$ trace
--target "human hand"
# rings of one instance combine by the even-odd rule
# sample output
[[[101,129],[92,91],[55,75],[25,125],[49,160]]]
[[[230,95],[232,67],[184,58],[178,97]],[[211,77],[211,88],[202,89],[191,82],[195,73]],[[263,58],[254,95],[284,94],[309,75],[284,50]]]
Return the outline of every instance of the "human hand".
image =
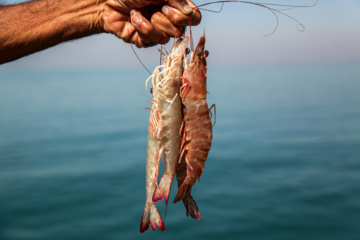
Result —
[[[182,35],[187,25],[198,25],[201,20],[201,15],[199,9],[189,0],[104,0],[100,3],[101,8],[94,24],[99,25],[104,32],[112,33],[126,42],[133,43],[139,48],[152,46],[158,44],[164,44],[168,42],[170,37],[178,37]]]

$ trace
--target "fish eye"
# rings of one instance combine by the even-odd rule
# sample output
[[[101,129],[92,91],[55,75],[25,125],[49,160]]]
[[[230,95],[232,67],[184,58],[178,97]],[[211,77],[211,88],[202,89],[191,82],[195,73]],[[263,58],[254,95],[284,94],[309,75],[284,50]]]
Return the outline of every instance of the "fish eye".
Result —
[[[201,48],[200,50],[199,48],[196,53],[198,55],[196,56],[201,56],[202,52]]]
[[[190,49],[188,48],[187,47],[185,51],[187,55],[188,54],[190,53]]]
[[[153,92],[153,88],[150,88],[150,92],[152,95]]]
[[[209,51],[207,50],[204,51],[205,57],[208,57],[209,53]]]

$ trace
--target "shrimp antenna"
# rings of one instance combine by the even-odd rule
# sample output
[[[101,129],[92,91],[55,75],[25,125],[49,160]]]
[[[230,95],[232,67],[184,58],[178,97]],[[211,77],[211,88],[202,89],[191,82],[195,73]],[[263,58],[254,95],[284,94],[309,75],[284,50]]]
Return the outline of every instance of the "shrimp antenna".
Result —
[[[296,27],[298,31],[304,31],[305,29],[304,25],[297,19],[283,12],[284,11],[295,8],[314,7],[318,2],[318,0],[314,0],[316,1],[311,5],[298,5],[284,4],[280,4],[261,2],[240,1],[238,0],[219,0],[221,1],[210,2],[202,4],[197,6],[199,8],[207,5],[214,4],[223,3],[219,12],[221,12],[223,8],[224,3],[242,3],[254,5],[262,7],[267,9],[268,10],[275,16],[276,20],[276,24],[274,29],[270,34],[266,34],[265,36],[269,36],[273,34],[278,28],[279,23],[279,19],[278,14],[280,14],[295,21],[298,25],[297,27]],[[278,9],[274,7],[286,7],[286,9]],[[200,8],[204,11],[206,9]],[[217,12],[215,11],[209,10],[212,12]]]
[[[134,53],[138,60],[144,68],[150,75],[151,73],[141,60],[137,54],[131,43],[130,44],[130,45]]]
[[[162,59],[162,54],[164,55],[166,54],[162,53],[162,47],[163,48],[161,44],[161,49],[160,50],[158,49],[160,53],[160,59],[159,63],[161,63],[158,65],[161,65]]]
[[[225,2],[222,2],[222,4],[220,8],[220,10],[215,11],[217,10],[213,10],[202,8],[197,7],[201,10],[206,11],[214,13],[218,13],[222,12],[223,7]]]
[[[196,6],[199,7],[200,7],[212,4],[225,3],[242,3],[255,5],[260,6],[267,8],[268,6],[287,7],[291,8],[304,7],[313,7],[317,4],[318,0],[314,0],[315,2],[311,5],[302,5],[284,4],[277,4],[273,3],[257,2],[244,1],[236,0],[220,0],[218,1],[210,2],[198,5]]]
[[[131,42],[130,41],[130,45],[132,49],[132,50],[134,53],[136,57],[141,64],[144,68],[149,74],[152,74],[144,64],[141,60],[133,47]],[[129,38],[130,40],[130,18],[129,16],[128,23],[128,27],[127,25]]]
[[[160,56],[163,56],[161,55],[166,56],[166,55],[162,50],[163,46],[162,45],[160,50],[158,47],[159,54],[160,52]],[[161,61],[160,64],[161,66]]]
[[[189,26],[190,40],[190,44],[191,50],[193,53],[194,50],[194,46],[192,34],[191,23],[191,17],[188,17]]]

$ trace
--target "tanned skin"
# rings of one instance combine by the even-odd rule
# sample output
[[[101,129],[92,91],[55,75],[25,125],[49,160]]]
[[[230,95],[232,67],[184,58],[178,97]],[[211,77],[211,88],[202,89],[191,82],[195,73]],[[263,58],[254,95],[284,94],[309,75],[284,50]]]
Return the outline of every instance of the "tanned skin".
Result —
[[[198,25],[201,20],[201,13],[190,0],[36,0],[29,2],[7,6],[0,6],[0,64],[8,62],[50,47],[66,41],[80,38],[99,33],[111,33],[127,42],[135,44],[138,48],[151,46],[168,42],[170,37],[178,37],[183,34],[185,25]]]

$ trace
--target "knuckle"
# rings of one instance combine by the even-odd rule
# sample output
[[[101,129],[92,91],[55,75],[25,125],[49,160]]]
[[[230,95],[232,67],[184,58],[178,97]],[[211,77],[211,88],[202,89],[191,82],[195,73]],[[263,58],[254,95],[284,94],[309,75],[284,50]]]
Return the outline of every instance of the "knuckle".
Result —
[[[156,45],[157,44],[152,41],[145,39],[142,38],[141,40],[142,46],[143,47],[145,48],[148,47]]]
[[[147,24],[148,25],[146,25],[142,28],[138,30],[140,31],[142,35],[147,36],[148,36],[152,35],[153,29],[152,27]]]
[[[162,19],[163,18],[163,14],[160,12],[155,12],[151,17],[151,22],[156,21],[158,21]]]
[[[181,15],[177,14],[171,14],[173,15],[169,16],[171,19],[170,18],[171,22],[172,22],[177,25],[183,25],[184,21],[184,20]]]

